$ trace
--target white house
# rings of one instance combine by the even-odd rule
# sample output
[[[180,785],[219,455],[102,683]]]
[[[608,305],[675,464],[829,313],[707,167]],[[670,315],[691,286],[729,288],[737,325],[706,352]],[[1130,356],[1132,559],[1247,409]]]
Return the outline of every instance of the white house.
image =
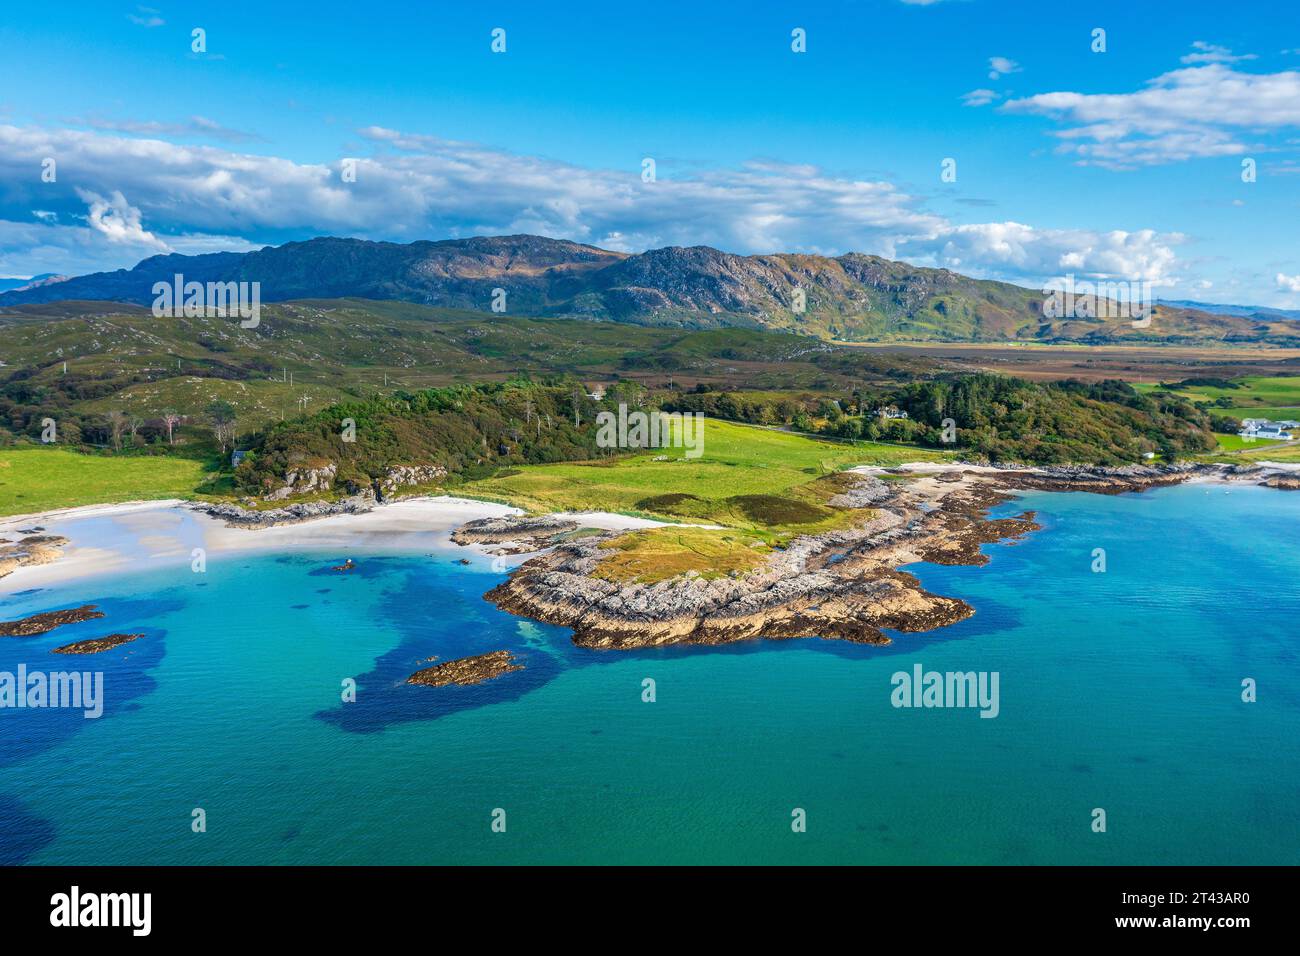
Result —
[[[1290,422],[1273,422],[1263,419],[1244,419],[1243,428],[1238,433],[1239,437],[1249,440],[1255,439],[1289,441],[1293,440],[1293,434],[1286,429],[1295,425]]]

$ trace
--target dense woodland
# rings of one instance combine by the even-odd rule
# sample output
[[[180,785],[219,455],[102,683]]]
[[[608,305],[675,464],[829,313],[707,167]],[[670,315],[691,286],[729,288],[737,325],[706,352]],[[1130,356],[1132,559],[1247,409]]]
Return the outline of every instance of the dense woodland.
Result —
[[[890,389],[861,390],[844,399],[808,397],[802,401],[706,391],[672,397],[663,404],[669,410],[700,411],[713,416],[763,425],[788,425],[800,431],[846,439],[903,442],[956,449],[994,462],[1017,461],[1041,464],[1076,462],[1115,464],[1137,461],[1150,452],[1168,459],[1215,449],[1211,415],[1175,396],[1144,397],[1123,381],[1038,383],[993,374],[947,375]],[[886,417],[895,410],[908,417]]]
[[[968,452],[972,458],[1045,464],[1079,462],[1114,464],[1136,462],[1152,451],[1167,459],[1215,448],[1208,415],[1180,399],[1143,397],[1122,382],[1040,384],[983,374],[947,377],[880,392],[862,391],[844,399],[758,396],[702,390],[686,394],[651,394],[630,383],[617,384],[598,402],[573,381],[519,382],[435,389],[331,407],[306,419],[274,425],[237,470],[237,485],[248,493],[263,493],[279,486],[289,469],[337,463],[339,484],[364,485],[397,464],[435,463],[462,477],[475,477],[509,465],[598,458],[610,451],[596,447],[595,414],[624,402],[633,407],[691,412],[762,425],[781,426],[841,439],[907,442]],[[885,418],[877,412],[886,408],[907,412],[907,418]],[[349,418],[355,423],[355,441],[344,441]]]
[[[644,389],[630,383],[613,386],[600,402],[590,397],[577,381],[557,381],[541,384],[523,381],[437,388],[333,406],[307,418],[271,426],[236,470],[237,487],[255,495],[278,487],[290,468],[337,464],[335,483],[344,487],[365,486],[396,465],[438,464],[459,478],[478,477],[510,465],[592,459],[608,452],[597,447],[595,417],[602,408],[616,407],[621,401],[638,408],[647,405]]]

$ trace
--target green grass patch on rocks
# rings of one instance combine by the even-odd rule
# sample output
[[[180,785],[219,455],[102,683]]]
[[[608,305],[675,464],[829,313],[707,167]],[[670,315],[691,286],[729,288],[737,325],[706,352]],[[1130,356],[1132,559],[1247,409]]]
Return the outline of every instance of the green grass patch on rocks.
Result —
[[[738,532],[678,527],[662,527],[629,532],[604,544],[607,553],[594,572],[595,577],[616,583],[653,583],[685,574],[708,580],[750,570],[758,566],[770,549],[760,538]]]

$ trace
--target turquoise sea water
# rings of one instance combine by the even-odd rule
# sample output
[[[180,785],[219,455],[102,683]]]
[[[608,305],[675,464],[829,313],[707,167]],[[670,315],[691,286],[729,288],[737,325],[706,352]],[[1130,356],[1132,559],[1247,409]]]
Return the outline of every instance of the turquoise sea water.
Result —
[[[1300,544],[1300,494],[1255,488],[1184,486],[1135,495],[1031,494],[1001,512],[1036,509],[1045,529],[1018,543],[986,546],[987,568],[911,567],[933,591],[963,597],[978,610],[967,622],[876,648],[813,639],[633,653],[583,651],[570,645],[568,631],[502,614],[480,597],[499,578],[483,560],[461,567],[454,552],[390,555],[352,550],[359,573],[328,574],[338,553],[212,557],[205,575],[168,567],[2,597],[1,619],[92,601],[109,616],[31,639],[0,639],[0,669],[79,667],[104,670],[108,706],[102,719],[86,721],[79,712],[0,710],[0,861],[40,863],[880,863],[1219,864],[1300,862]],[[890,676],[919,662],[926,670],[999,672],[1000,716],[982,720],[973,709],[894,709]],[[448,659],[500,648],[518,652],[527,669],[477,687],[430,689],[401,683],[430,656]],[[52,658],[48,648],[112,631],[145,631],[146,639],[92,658]],[[358,681],[357,702],[340,702],[342,679]],[[1258,682],[1258,702],[1241,702],[1242,678]],[[1107,833],[1091,832],[1093,808],[1106,809]],[[792,809],[806,810],[807,833],[791,832]],[[193,808],[206,810],[207,832],[191,832]],[[656,680],[657,702],[642,702],[643,678]],[[1107,572],[1093,573],[1093,548],[1105,548]],[[506,810],[506,833],[490,829],[494,808]]]

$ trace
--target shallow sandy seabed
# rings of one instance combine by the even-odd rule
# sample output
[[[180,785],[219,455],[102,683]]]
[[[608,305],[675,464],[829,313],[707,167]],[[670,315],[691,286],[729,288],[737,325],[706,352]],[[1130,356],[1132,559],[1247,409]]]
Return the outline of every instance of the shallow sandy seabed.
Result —
[[[523,513],[518,508],[449,496],[401,500],[362,514],[330,516],[306,522],[253,530],[230,527],[175,500],[92,506],[0,519],[0,537],[16,539],[20,529],[43,528],[42,534],[62,535],[71,540],[60,559],[50,564],[20,568],[0,581],[0,595],[37,587],[49,587],[78,579],[145,568],[189,564],[194,548],[204,548],[207,559],[231,553],[308,550],[338,550],[340,559],[369,552],[420,552],[487,553],[486,549],[452,544],[449,532],[470,520]],[[588,527],[614,531],[660,525],[651,520],[600,512],[561,515]],[[524,561],[528,554],[508,558],[508,567]]]

